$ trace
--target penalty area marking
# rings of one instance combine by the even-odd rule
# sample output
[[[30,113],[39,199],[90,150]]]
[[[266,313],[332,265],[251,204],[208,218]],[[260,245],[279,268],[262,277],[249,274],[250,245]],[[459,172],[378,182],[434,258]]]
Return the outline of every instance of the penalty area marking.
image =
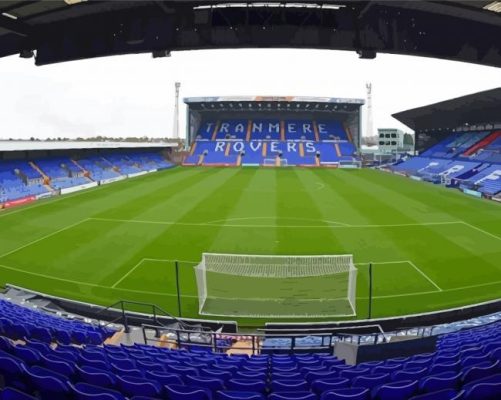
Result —
[[[441,292],[444,290],[440,287],[427,275],[411,261],[409,260],[401,260],[399,261],[376,262],[372,262],[373,265],[397,264],[407,264],[411,266],[413,268],[420,274],[430,283],[437,289],[433,291],[422,292],[423,293],[430,293]],[[365,263],[355,263],[355,265],[368,265],[372,263],[367,262],[363,262]],[[389,295],[387,296],[381,296],[384,297],[396,297],[400,295]],[[416,293],[420,293],[420,292],[416,292]]]
[[[103,285],[56,277],[55,276],[23,270],[23,269],[5,265],[6,264],[0,264],[0,269],[4,269],[32,276],[36,276],[56,281],[74,284],[82,286],[106,289],[110,289],[112,287]],[[493,281],[479,284],[470,285],[447,289],[443,289],[442,292],[451,292],[482,287],[486,287],[501,284],[501,280],[497,281]],[[375,299],[381,298],[395,298],[413,296],[417,296],[429,294],[440,293],[436,291],[429,291],[417,292],[393,295],[376,296],[372,297]],[[120,288],[115,288],[115,290],[128,291],[126,292],[158,295],[168,297],[175,297],[177,294],[162,292],[157,292],[141,290]],[[198,298],[198,296],[192,295],[181,294],[182,297],[189,298]],[[155,259],[153,260],[166,262],[174,260],[165,260]],[[358,265],[367,265],[370,263],[358,263]],[[369,299],[366,297],[357,297],[357,299]],[[181,262],[193,262],[191,261],[187,261],[177,260]],[[389,263],[396,263],[394,262],[386,262]]]
[[[162,263],[171,262],[176,262],[176,261],[184,263],[197,264],[197,262],[185,260],[160,259],[150,258],[143,258],[134,266],[118,280],[111,286],[111,288],[115,288],[132,273],[140,266],[145,262],[164,262]]]
[[[203,223],[203,225],[211,225],[220,226],[215,224],[223,222],[239,221],[250,220],[284,220],[305,221],[324,222],[328,224],[333,224],[346,227],[350,226],[350,225],[336,221],[325,220],[321,219],[302,218],[294,217],[240,217],[236,218],[231,218],[215,220]],[[265,227],[267,225],[257,225]],[[238,225],[243,227],[246,225]],[[275,226],[280,227],[280,224]]]

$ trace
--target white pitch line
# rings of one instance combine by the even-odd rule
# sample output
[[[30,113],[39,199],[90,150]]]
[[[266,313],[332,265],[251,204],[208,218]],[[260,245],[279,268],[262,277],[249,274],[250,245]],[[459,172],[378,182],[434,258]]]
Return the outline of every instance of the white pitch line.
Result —
[[[21,250],[32,245],[37,243],[64,231],[68,230],[89,220],[89,218],[87,218],[80,221],[60,229],[44,236],[28,243],[12,250],[0,255],[0,258],[2,258]]]
[[[486,231],[471,224],[464,221],[462,221],[462,223],[471,228],[480,232],[493,238],[501,241],[501,237]]]
[[[325,223],[338,225],[343,226],[351,226],[342,222],[319,219],[304,218],[290,217],[240,217],[236,218],[231,218],[215,220],[203,223],[201,224],[212,225],[222,222],[238,221],[245,220],[285,220],[306,221],[325,222]],[[258,226],[263,226],[262,224]]]
[[[367,228],[403,227],[420,226],[448,225],[455,224],[462,224],[462,221],[440,222],[416,223],[371,225],[348,225],[344,226],[340,225],[336,226],[330,225],[279,225],[275,224],[271,225],[263,224],[232,224],[198,223],[194,222],[192,223],[172,221],[162,221],[117,219],[96,217],[92,217],[88,219],[109,222],[135,223],[144,224],[167,225],[191,226],[198,227],[204,226],[223,227],[246,228],[298,228],[309,229],[313,228],[318,229],[344,229]]]
[[[143,263],[144,259],[141,259],[138,263],[125,274],[117,281],[110,287],[114,288],[120,283],[128,276],[137,268]]]
[[[412,262],[413,261],[408,261],[409,264],[413,267],[424,277],[439,291],[442,291],[442,289],[427,275]]]

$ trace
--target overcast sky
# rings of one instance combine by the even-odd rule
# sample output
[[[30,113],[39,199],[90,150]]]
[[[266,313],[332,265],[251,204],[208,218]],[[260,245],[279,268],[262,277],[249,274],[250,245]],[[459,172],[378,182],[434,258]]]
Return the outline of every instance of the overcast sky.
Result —
[[[359,60],[354,52],[315,50],[271,50],[228,50],[175,52],[170,58],[152,59],[148,54],[109,57],[37,67],[29,60],[12,57],[0,59],[0,138],[28,139],[32,136],[41,138],[62,136],[73,138],[99,135],[112,136],[145,136],[160,137],[171,136],[173,123],[174,81],[182,82],[181,97],[200,96],[250,95],[350,97],[365,98],[365,82],[373,82],[374,128],[398,127],[410,131],[391,117],[391,113],[475,92],[501,86],[501,69],[433,59],[379,54],[375,60]],[[180,132],[184,137],[185,111],[184,104],[180,110]]]

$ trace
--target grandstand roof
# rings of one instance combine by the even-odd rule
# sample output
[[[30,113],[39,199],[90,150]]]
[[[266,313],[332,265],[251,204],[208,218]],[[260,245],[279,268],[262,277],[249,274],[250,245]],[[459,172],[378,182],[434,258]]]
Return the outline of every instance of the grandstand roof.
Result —
[[[224,96],[222,97],[196,97],[184,98],[184,102],[189,105],[190,109],[202,111],[296,111],[300,112],[309,111],[331,111],[348,112],[357,111],[366,101],[359,99],[316,97],[273,96]]]
[[[2,0],[0,4],[0,57],[16,54],[29,58],[35,52],[37,65],[109,55],[150,52],[157,57],[166,56],[172,50],[255,47],[262,48],[276,47],[333,49],[357,51],[362,58],[372,58],[379,52],[416,55],[464,61],[501,67],[501,6],[499,1],[491,0],[463,1],[395,1],[303,0],[299,2],[248,2],[196,0],[93,1],[75,0]]]
[[[425,106],[393,114],[392,116],[417,132],[441,129],[450,130],[461,127],[465,127],[477,125],[493,125],[501,123],[501,87],[490,90],[480,92],[448,100]]]
[[[0,152],[11,151],[29,151],[52,150],[65,150],[88,149],[103,149],[126,148],[148,148],[171,147],[176,147],[178,143],[156,142],[104,142],[82,141],[48,141],[8,140],[0,140]]]

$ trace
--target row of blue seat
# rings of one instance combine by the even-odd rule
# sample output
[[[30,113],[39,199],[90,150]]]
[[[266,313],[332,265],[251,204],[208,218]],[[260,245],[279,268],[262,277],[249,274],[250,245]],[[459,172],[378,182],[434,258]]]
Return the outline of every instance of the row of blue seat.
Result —
[[[13,339],[33,338],[48,343],[55,341],[65,344],[75,343],[80,344],[100,344],[109,337],[116,331],[108,327],[102,327],[77,320],[64,318],[35,309],[21,306],[6,300],[0,300],[0,334],[4,335]]]

